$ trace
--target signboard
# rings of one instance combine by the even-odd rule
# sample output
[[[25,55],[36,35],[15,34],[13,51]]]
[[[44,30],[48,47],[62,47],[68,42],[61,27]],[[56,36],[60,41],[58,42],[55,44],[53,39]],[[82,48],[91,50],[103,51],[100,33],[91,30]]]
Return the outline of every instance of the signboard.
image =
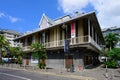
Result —
[[[64,52],[69,52],[69,41],[65,39],[64,44]]]
[[[75,31],[76,33],[75,28],[75,22],[72,22],[71,25],[71,38],[74,38],[75,36]]]

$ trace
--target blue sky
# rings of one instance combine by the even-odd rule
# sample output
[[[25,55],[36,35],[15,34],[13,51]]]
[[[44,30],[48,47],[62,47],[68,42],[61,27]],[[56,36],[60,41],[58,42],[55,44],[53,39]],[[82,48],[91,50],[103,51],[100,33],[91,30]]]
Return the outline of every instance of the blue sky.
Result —
[[[63,13],[57,10],[57,1],[55,0],[0,0],[0,13],[4,13],[5,16],[2,16],[0,19],[0,28],[5,29],[10,29],[15,30],[20,32],[24,32],[30,30],[32,30],[38,28],[38,24],[43,13],[44,13],[48,16],[53,19],[55,18],[63,15]],[[10,15],[11,17],[13,19],[10,19]],[[15,19],[17,20],[14,20]]]
[[[67,14],[73,15],[75,11],[79,11],[79,13],[93,11],[93,10],[96,11],[98,19],[102,28],[115,26],[119,26],[120,16],[120,10],[118,9],[116,10],[117,6],[118,8],[120,4],[120,1],[111,0],[112,1],[106,0],[107,1],[101,0],[0,0],[0,28],[5,29],[9,29],[24,33],[24,32],[37,29],[38,27],[38,25],[43,13],[45,13],[49,18],[54,19],[58,18],[59,17],[63,16]],[[111,7],[109,7],[107,5],[108,3]],[[112,2],[114,1],[114,3]],[[107,6],[107,10],[106,8]],[[113,12],[114,10],[114,14]]]

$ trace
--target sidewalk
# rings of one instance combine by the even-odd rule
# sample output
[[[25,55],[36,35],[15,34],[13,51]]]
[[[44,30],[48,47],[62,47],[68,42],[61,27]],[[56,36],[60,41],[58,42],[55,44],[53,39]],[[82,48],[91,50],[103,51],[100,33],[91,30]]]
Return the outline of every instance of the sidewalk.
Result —
[[[35,72],[36,73],[50,75],[62,77],[67,77],[76,79],[81,80],[106,80],[105,75],[105,68],[101,68],[100,66],[96,68],[90,69],[85,69],[81,71],[71,72],[67,72],[66,70],[60,69],[51,69],[41,70],[37,68],[29,66],[23,67],[24,66],[20,67],[19,65],[14,65],[10,67],[10,64],[9,67],[4,65],[5,66],[1,66],[0,64],[0,67],[5,68],[15,69],[20,70],[25,70],[31,72]],[[108,69],[108,70],[109,79],[107,80],[120,80],[120,69]]]
[[[73,73],[69,72],[68,72],[65,70],[59,69],[61,70],[55,69],[48,69],[44,70],[46,69],[42,70],[44,69],[39,69],[35,67],[28,66],[24,67],[25,66],[20,67],[19,65],[13,64],[11,65],[10,63],[9,65],[8,64],[2,65],[4,66],[0,65],[0,68],[15,69],[18,70],[23,70],[31,72],[33,72],[41,74],[49,75],[62,77],[66,77],[73,78],[79,80],[97,80],[92,78],[93,77],[86,77],[81,75],[83,74],[79,73],[76,74],[76,72],[71,72]]]

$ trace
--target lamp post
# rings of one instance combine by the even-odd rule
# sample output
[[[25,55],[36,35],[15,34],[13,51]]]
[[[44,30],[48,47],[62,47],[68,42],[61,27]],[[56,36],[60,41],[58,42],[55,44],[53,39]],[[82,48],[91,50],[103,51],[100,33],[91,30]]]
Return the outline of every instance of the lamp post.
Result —
[[[108,68],[107,63],[105,67],[106,68],[105,72],[106,70],[105,74],[105,77],[108,78]],[[108,50],[109,49],[104,47],[105,56],[107,54]],[[105,58],[106,63],[108,59],[107,60],[107,55]]]
[[[66,59],[68,59],[69,47],[69,41],[67,39],[68,34],[67,31],[67,27],[64,22],[62,28],[63,29],[65,34],[64,37],[65,37],[64,44],[64,52],[68,54],[67,55]],[[66,66],[67,68],[67,73],[68,71],[68,66]]]

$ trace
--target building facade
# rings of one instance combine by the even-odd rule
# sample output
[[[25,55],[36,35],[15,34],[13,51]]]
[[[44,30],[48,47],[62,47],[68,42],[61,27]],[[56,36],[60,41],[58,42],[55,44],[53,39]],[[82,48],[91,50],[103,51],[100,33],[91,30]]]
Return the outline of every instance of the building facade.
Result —
[[[9,42],[11,47],[15,47],[19,45],[12,40],[18,37],[22,35],[21,34],[15,31],[6,29],[0,29],[0,34],[5,36],[5,37],[8,41]]]
[[[26,34],[20,37],[15,39],[15,41],[21,43],[24,51],[26,52],[26,56],[23,62],[23,65],[32,65],[30,66],[36,65],[37,61],[32,59],[32,53],[30,49],[30,45],[33,43],[42,43],[46,49],[47,53],[47,57],[46,62],[47,67],[52,68],[70,68],[71,64],[72,66],[73,64],[76,71],[79,64],[80,65],[86,68],[88,66],[93,65],[97,65],[99,62],[98,58],[100,50],[103,48],[101,47],[104,43],[104,41],[102,33],[96,16],[95,12],[88,12],[90,13],[78,14],[74,17],[72,17],[68,15],[62,17],[55,20],[53,20],[49,19],[44,13],[40,21],[39,26],[39,30]],[[65,48],[64,49],[65,44],[65,40],[69,42],[69,51],[68,53],[64,52]]]
[[[120,35],[120,27],[114,26],[115,27],[106,28],[102,29],[103,36],[105,36],[109,34],[110,33],[114,33]],[[116,45],[117,48],[120,48],[120,40]]]

